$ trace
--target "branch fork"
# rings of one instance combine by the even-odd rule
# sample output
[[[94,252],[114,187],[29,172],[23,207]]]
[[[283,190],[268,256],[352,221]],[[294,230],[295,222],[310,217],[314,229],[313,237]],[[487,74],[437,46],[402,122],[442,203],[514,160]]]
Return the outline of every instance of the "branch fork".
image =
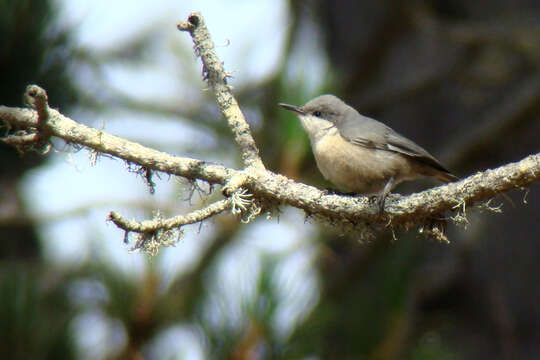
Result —
[[[173,156],[80,124],[49,107],[45,91],[34,84],[27,88],[26,97],[31,109],[0,106],[0,119],[11,129],[20,129],[1,140],[22,150],[49,143],[50,136],[61,138],[67,142],[88,148],[94,154],[108,154],[145,169],[148,179],[152,172],[161,172],[186,178],[191,181],[200,180],[223,186],[222,193],[225,198],[187,214],[165,219],[157,212],[153,219],[139,222],[125,218],[112,210],[107,218],[125,232],[125,240],[132,233],[136,234],[137,240],[133,249],[140,249],[155,254],[160,246],[173,244],[181,238],[183,225],[197,223],[228,210],[240,217],[242,221],[249,222],[264,210],[284,204],[296,207],[311,215],[328,220],[332,223],[350,225],[361,234],[366,224],[379,224],[391,227],[400,226],[406,228],[418,225],[423,232],[445,242],[445,221],[439,221],[441,212],[455,210],[456,204],[461,209],[511,189],[523,187],[540,180],[540,153],[530,155],[520,161],[475,174],[463,180],[407,196],[392,196],[386,201],[385,212],[381,215],[377,207],[364,196],[350,196],[330,195],[314,187],[299,183],[265,169],[248,124],[227,83],[228,76],[214,50],[214,46],[202,17],[199,13],[192,13],[185,22],[178,23],[178,30],[189,32],[194,42],[197,55],[201,57],[203,65],[203,79],[213,89],[220,112],[229,125],[242,155],[244,166],[242,170],[233,169],[196,159]]]
[[[5,137],[2,141],[15,147],[21,154],[33,150],[41,153],[46,154],[50,151],[51,145],[49,141],[51,137],[51,133],[48,126],[49,112],[48,98],[45,90],[36,85],[28,85],[25,91],[24,101],[28,108],[33,109],[37,112],[37,121],[35,121],[34,126],[25,127],[23,130],[19,130]],[[8,122],[8,133],[14,124]]]

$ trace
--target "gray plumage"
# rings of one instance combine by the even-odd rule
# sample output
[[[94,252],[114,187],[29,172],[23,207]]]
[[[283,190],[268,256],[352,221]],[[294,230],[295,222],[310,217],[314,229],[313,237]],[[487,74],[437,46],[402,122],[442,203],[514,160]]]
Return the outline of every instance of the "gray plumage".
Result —
[[[332,95],[321,95],[301,107],[285,104],[278,104],[286,109],[296,112],[301,121],[303,127],[309,136],[317,164],[325,178],[344,190],[364,194],[379,194],[382,207],[386,196],[394,186],[403,181],[428,176],[433,176],[444,182],[455,181],[459,179],[452,174],[436,159],[424,149],[382,123],[361,114],[338,98]]]

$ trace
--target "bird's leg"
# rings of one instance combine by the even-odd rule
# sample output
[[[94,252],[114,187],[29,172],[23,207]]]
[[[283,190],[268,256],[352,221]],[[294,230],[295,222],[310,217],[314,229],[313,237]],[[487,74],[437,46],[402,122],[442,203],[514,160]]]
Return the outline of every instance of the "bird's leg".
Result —
[[[379,210],[379,214],[382,214],[384,211],[385,200],[387,196],[390,192],[394,185],[394,177],[390,177],[384,187],[382,191],[377,195]]]

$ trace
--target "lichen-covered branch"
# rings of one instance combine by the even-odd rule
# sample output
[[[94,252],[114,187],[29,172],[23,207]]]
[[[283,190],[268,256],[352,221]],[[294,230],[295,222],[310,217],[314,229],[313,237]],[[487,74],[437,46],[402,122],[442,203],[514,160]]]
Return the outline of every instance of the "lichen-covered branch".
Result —
[[[24,95],[24,100],[28,107],[36,110],[38,116],[36,122],[34,130],[29,131],[23,125],[23,129],[19,129],[16,125],[16,119],[10,119],[13,121],[7,121],[8,133],[11,132],[10,136],[3,139],[4,143],[14,146],[20,153],[24,153],[30,150],[38,151],[45,154],[49,151],[50,147],[49,140],[51,135],[48,129],[47,124],[49,117],[49,109],[46,91],[35,85],[28,85]],[[16,130],[12,131],[14,127]],[[5,116],[9,116],[9,113]]]
[[[46,124],[49,119],[49,111],[48,98],[45,90],[35,85],[30,85],[26,88],[25,95],[25,101],[31,106],[29,107],[35,108],[38,114],[38,127],[40,134],[47,132]]]
[[[279,201],[302,209],[311,214],[323,215],[333,219],[344,219],[353,222],[365,222],[382,223],[390,221],[394,224],[419,224],[425,219],[455,208],[456,205],[470,205],[478,201],[486,200],[498,194],[515,188],[519,188],[540,180],[540,153],[526,157],[518,162],[505,165],[498,168],[481,172],[455,183],[451,183],[407,196],[392,195],[388,199],[385,206],[385,213],[380,215],[376,206],[364,196],[325,195],[324,192],[307,185],[296,183],[286,177],[266,171],[253,171],[245,186],[256,194],[270,196]]]
[[[120,228],[126,231],[130,231],[140,233],[148,233],[160,230],[169,230],[180,227],[184,225],[200,222],[204,220],[220,213],[231,207],[232,201],[230,197],[226,199],[220,200],[204,208],[192,212],[183,216],[181,215],[166,219],[159,219],[147,220],[140,222],[134,220],[130,220],[115,212],[111,211],[108,218]]]
[[[196,12],[189,15],[187,21],[180,22],[176,27],[181,31],[187,31],[191,34],[194,44],[196,54],[201,57],[203,64],[203,77],[214,90],[219,110],[226,119],[242,152],[242,157],[245,165],[260,168],[265,168],[259,155],[259,151],[253,138],[248,124],[237,102],[232,93],[231,88],[227,83],[227,79],[230,75],[225,72],[221,61],[217,56],[214,50],[214,45],[203,18],[200,13]]]
[[[27,87],[26,97],[32,109],[0,106],[0,120],[6,124],[10,134],[0,140],[16,147],[22,152],[40,148],[52,136],[60,138],[69,143],[88,148],[95,154],[106,154],[140,166],[149,179],[152,170],[179,176],[192,180],[200,179],[212,184],[223,185],[222,192],[226,198],[187,215],[164,219],[158,214],[154,219],[141,222],[129,220],[112,211],[108,218],[127,233],[138,233],[135,247],[154,253],[162,244],[172,244],[182,233],[181,226],[201,221],[229,209],[244,221],[249,221],[266,209],[271,209],[280,205],[289,205],[302,209],[308,214],[326,219],[333,223],[350,225],[358,229],[360,224],[371,223],[410,226],[419,225],[428,233],[444,240],[444,226],[441,222],[441,212],[459,210],[476,202],[489,199],[499,193],[526,186],[540,179],[540,153],[531,155],[518,162],[481,172],[459,181],[408,196],[390,195],[386,202],[385,211],[381,214],[377,206],[364,196],[350,196],[332,195],[311,186],[305,185],[266,170],[262,163],[248,125],[226,81],[227,75],[213,49],[213,44],[200,14],[194,13],[189,16],[188,20],[177,25],[180,30],[189,31],[193,38],[196,50],[203,62],[205,78],[214,90],[221,113],[227,120],[243,155],[245,169],[238,170],[192,158],[173,156],[80,124],[49,107],[45,91],[34,85]]]
[[[192,179],[200,179],[213,184],[232,184],[232,191],[240,187],[246,188],[257,198],[264,202],[290,205],[304,210],[310,214],[317,214],[333,219],[349,220],[353,222],[363,222],[386,223],[391,219],[392,223],[420,224],[426,218],[454,208],[457,204],[469,204],[488,199],[499,193],[528,185],[540,179],[540,153],[531,155],[518,162],[505,165],[498,168],[477,173],[459,182],[452,183],[407,196],[390,195],[386,203],[384,214],[380,215],[377,206],[371,203],[367,197],[357,196],[327,195],[325,191],[292,180],[264,169],[249,167],[243,170],[237,170],[195,159],[173,156],[80,124],[64,116],[54,109],[49,109],[48,129],[52,135],[88,148],[99,153],[106,153],[114,157],[151,169]],[[20,128],[37,130],[38,116],[35,110],[0,106],[0,119]]]
[[[68,143],[72,143],[92,149],[98,153],[104,153],[142,166],[146,168],[184,177],[190,179],[201,179],[211,183],[224,184],[231,175],[228,169],[223,166],[185,157],[176,157],[138,144],[76,122],[50,107],[47,128],[50,134],[64,140]],[[13,126],[25,129],[31,133],[38,134],[38,115],[35,110],[0,106],[0,118]],[[11,137],[5,137],[3,141],[9,144]]]

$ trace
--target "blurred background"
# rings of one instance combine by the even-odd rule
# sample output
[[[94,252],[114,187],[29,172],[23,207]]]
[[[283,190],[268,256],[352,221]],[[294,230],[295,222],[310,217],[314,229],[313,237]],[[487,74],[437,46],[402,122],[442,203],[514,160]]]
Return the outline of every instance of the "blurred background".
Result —
[[[166,216],[187,212],[219,197],[202,183],[193,184],[161,174],[154,175],[156,193],[151,195],[144,178],[122,161],[102,156],[96,159],[86,151],[56,141],[50,156],[20,155],[0,143],[0,354],[7,359],[480,359],[540,359],[540,191],[538,184],[508,193],[516,206],[497,198],[491,205],[502,205],[502,215],[466,208],[467,222],[448,226],[449,245],[426,239],[415,230],[381,233],[369,242],[312,221],[299,210],[284,207],[245,226],[228,214],[185,228],[185,236],[176,246],[163,249],[154,257],[130,251],[131,244],[123,244],[123,233],[104,220],[111,209],[138,219],[150,218],[158,208]],[[521,159],[540,150],[540,3],[534,0],[302,1],[104,1],[0,0],[0,105],[21,106],[25,85],[35,82],[47,90],[50,104],[77,121],[170,153],[242,167],[234,141],[201,77],[201,63],[193,54],[190,36],[174,27],[192,11],[202,11],[226,70],[233,72],[233,88],[251,126],[267,168],[302,182],[328,188],[316,168],[307,138],[294,116],[276,106],[279,101],[300,105],[321,93],[334,93],[366,115],[379,119],[429,150],[460,177]],[[412,182],[395,189],[405,195],[437,184],[432,182]]]

